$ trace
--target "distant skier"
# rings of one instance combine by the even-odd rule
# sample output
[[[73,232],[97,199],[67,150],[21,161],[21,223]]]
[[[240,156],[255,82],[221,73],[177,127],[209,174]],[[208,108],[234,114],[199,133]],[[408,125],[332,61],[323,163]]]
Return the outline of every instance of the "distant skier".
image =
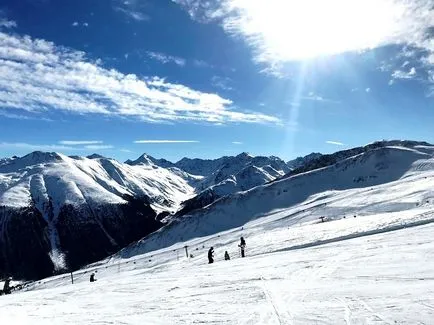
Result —
[[[11,280],[10,278],[7,278],[4,283],[3,292],[5,294],[10,294],[11,292],[10,284]]]
[[[238,246],[240,247],[241,253],[241,257],[245,257],[245,251],[246,243],[243,237],[241,237],[240,240],[240,244]]]
[[[90,278],[90,282],[94,282],[98,280],[95,279],[95,273],[91,273]]]
[[[208,256],[209,264],[212,264],[214,261],[214,251],[212,246],[208,251]]]
[[[225,260],[230,260],[230,257],[227,251],[225,251],[225,255],[224,256]]]

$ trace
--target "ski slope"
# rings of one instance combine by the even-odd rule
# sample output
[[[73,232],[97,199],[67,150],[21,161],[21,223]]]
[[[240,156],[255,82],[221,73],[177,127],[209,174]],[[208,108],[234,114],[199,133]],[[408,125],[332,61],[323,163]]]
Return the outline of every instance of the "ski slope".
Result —
[[[0,297],[0,323],[27,324],[300,324],[433,324],[434,310],[434,207],[428,199],[417,205],[418,195],[425,198],[428,192],[418,184],[410,201],[403,205],[402,197],[390,195],[406,189],[411,183],[400,181],[388,187],[384,185],[373,188],[368,195],[365,189],[357,189],[318,194],[295,206],[252,220],[243,226],[205,237],[200,237],[159,250],[125,259],[118,255],[75,273],[73,285],[68,274],[46,279],[28,286],[24,291]],[[245,237],[247,244],[247,258],[240,259],[237,244],[241,235]],[[324,211],[324,203],[327,203],[327,214],[341,217],[322,223],[317,219]],[[206,255],[209,246],[214,246],[217,262],[208,266]],[[365,207],[364,213],[356,216],[347,213],[357,204]],[[89,273],[96,271],[97,283],[88,283]],[[231,261],[223,261],[224,250],[229,250]],[[192,258],[185,258],[184,245],[187,245]],[[420,176],[422,184],[431,180]],[[387,203],[381,202],[387,195],[391,196]],[[347,214],[343,219],[345,207]]]

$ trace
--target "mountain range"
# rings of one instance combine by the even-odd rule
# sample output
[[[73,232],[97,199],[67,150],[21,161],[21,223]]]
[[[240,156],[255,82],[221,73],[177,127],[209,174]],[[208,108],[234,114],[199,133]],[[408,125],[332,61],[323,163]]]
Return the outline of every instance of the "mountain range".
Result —
[[[75,269],[113,253],[133,242],[158,229],[176,213],[180,213],[193,200],[199,203],[197,209],[205,204],[200,198],[207,192],[214,193],[214,199],[270,181],[282,176],[290,170],[285,162],[276,157],[253,157],[245,153],[232,157],[224,157],[214,160],[191,159],[185,158],[176,163],[154,158],[145,154],[133,161],[121,162],[95,154],[86,157],[68,156],[59,153],[33,152],[25,156],[0,159],[0,276],[9,274],[22,278],[38,278],[69,269]]]
[[[23,279],[39,278],[67,270],[73,270],[106,257],[121,250],[121,256],[130,256],[169,246],[178,242],[242,226],[256,218],[331,192],[350,189],[366,188],[396,181],[413,173],[434,169],[433,157],[434,147],[426,142],[396,141],[378,142],[328,155],[315,153],[287,162],[275,157],[252,156],[246,153],[212,160],[184,158],[174,163],[164,159],[157,159],[145,154],[124,163],[95,154],[87,157],[69,156],[58,153],[34,152],[22,157],[0,159],[0,276],[11,275]]]

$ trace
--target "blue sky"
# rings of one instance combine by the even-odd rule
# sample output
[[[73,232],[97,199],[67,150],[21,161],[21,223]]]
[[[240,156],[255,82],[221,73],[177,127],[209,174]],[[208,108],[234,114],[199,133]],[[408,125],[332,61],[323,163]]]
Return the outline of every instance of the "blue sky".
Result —
[[[145,153],[177,161],[184,156],[210,158],[246,151],[256,155],[275,155],[288,159],[315,151],[327,153],[383,139],[413,139],[434,142],[434,12],[431,0],[293,0],[218,0],[203,1],[195,0],[21,0],[3,0],[0,5],[0,156],[22,155],[35,150],[87,155],[93,152],[123,160]]]

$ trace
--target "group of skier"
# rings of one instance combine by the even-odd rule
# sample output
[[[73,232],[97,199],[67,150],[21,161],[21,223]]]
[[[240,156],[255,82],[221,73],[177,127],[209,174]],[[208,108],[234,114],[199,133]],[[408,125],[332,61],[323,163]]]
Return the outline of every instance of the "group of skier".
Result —
[[[240,239],[240,243],[238,246],[240,249],[241,253],[241,257],[245,257],[245,251],[246,243],[244,238],[242,236]],[[212,264],[214,261],[214,250],[212,246],[208,251],[208,260],[209,264]],[[224,258],[226,260],[230,260],[230,257],[228,251],[225,251]]]

